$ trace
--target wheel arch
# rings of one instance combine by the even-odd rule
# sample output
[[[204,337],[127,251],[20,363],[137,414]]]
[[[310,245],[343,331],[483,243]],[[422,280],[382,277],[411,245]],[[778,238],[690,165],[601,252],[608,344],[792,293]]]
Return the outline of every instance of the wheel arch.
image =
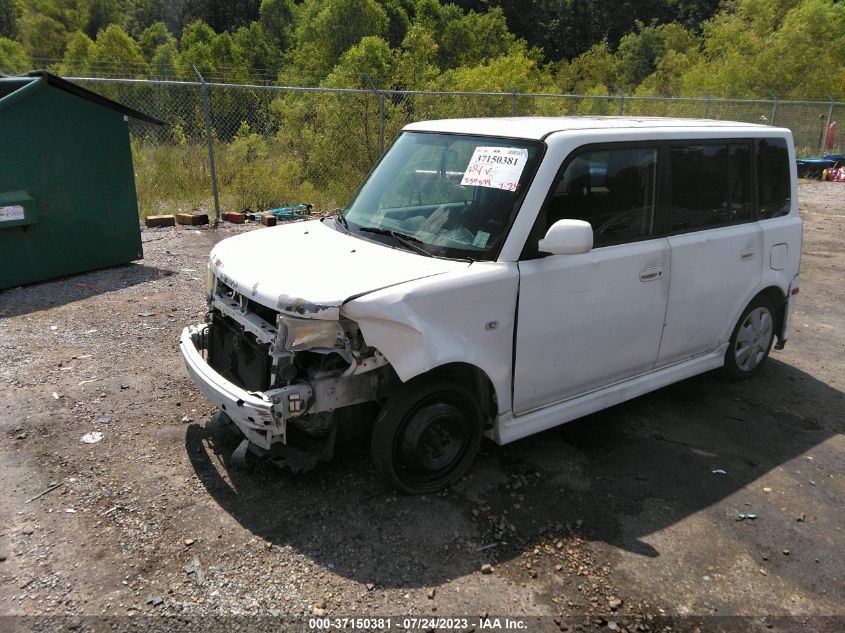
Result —
[[[426,376],[438,376],[457,381],[472,389],[475,393],[482,410],[482,415],[486,429],[492,428],[498,413],[498,402],[495,387],[491,379],[483,369],[466,362],[450,362],[433,368],[413,378],[415,379]]]
[[[748,296],[743,303],[739,305],[729,326],[723,337],[723,342],[728,342],[743,313],[750,304],[758,298],[762,296],[766,297],[772,304],[774,308],[774,316],[776,320],[775,327],[775,335],[780,340],[783,334],[783,328],[785,323],[786,311],[788,305],[786,293],[780,286],[770,285],[759,290],[752,295]]]
[[[746,307],[760,296],[764,296],[771,302],[774,307],[774,316],[776,320],[775,327],[775,334],[780,342],[783,337],[783,329],[786,322],[786,311],[788,308],[788,298],[785,292],[779,286],[768,286],[756,294],[746,305]]]

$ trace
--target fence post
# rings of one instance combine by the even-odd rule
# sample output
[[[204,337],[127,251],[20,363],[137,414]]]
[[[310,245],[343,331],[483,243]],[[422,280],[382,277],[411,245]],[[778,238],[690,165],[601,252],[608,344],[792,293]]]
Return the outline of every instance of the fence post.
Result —
[[[705,90],[705,104],[704,119],[710,119],[711,101],[711,97],[709,93]]]
[[[192,66],[201,84],[201,91],[202,95],[207,144],[208,148],[211,177],[212,190],[214,203],[214,222],[213,226],[217,226],[220,221],[220,213],[218,187],[214,149],[208,92],[208,87],[202,75],[195,65]]]
[[[379,100],[379,154],[380,156],[384,154],[385,139],[385,97],[384,93],[377,89],[369,74],[365,72],[363,75],[366,81],[369,85],[373,93],[378,96]]]
[[[383,155],[385,150],[385,95],[383,92],[379,92],[379,145],[380,155]]]
[[[624,112],[624,105],[625,95],[621,88],[617,85],[613,83],[613,87],[617,92],[619,96],[619,103],[618,116],[622,116]]]
[[[507,86],[511,94],[511,116],[514,117],[516,116],[517,108],[517,94],[513,86],[509,82],[505,80],[504,82]]]
[[[768,92],[772,98],[773,103],[772,108],[770,121],[770,125],[773,126],[775,125],[778,107],[778,99],[776,95],[770,91]]]
[[[825,147],[824,146],[827,137],[827,133],[830,128],[833,113],[834,101],[832,95],[828,94],[829,106],[827,115],[826,122],[822,135],[819,152],[823,155]]]

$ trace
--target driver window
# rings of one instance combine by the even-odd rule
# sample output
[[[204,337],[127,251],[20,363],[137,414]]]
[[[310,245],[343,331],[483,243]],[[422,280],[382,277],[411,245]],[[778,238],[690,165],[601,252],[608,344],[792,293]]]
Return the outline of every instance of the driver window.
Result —
[[[653,235],[656,203],[657,148],[633,148],[589,151],[576,156],[559,176],[553,188],[553,193],[547,207],[547,229],[560,219],[577,219],[587,221],[592,225],[594,233],[594,247],[633,241]]]

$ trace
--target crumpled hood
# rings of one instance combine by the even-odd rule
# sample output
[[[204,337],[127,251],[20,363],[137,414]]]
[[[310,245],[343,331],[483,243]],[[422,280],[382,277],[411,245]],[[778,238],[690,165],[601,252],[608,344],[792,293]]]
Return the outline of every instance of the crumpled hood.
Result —
[[[316,220],[256,230],[225,239],[214,247],[210,255],[210,265],[215,275],[242,295],[268,307],[296,316],[329,320],[338,320],[340,307],[347,299],[408,281],[463,269],[469,266],[468,262],[431,258],[345,234]]]

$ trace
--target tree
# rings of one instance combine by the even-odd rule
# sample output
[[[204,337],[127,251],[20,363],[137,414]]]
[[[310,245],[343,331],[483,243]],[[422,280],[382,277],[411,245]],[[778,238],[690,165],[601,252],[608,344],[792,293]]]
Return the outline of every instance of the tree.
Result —
[[[325,85],[335,87],[362,88],[371,88],[370,81],[377,87],[382,88],[389,86],[391,82],[393,63],[393,55],[388,43],[384,39],[374,36],[367,36],[343,54],[339,62],[325,81]]]
[[[476,65],[486,59],[500,56],[506,53],[516,39],[508,30],[502,9],[495,8],[485,13],[471,12],[444,21],[439,38],[440,67],[451,68]]]
[[[38,66],[39,61],[44,65],[48,65],[62,59],[67,43],[68,33],[64,25],[55,19],[44,14],[35,14],[26,17],[23,21],[22,27],[22,43],[27,53]]]
[[[212,52],[212,44],[217,36],[210,26],[200,20],[196,20],[183,30],[180,45],[180,51],[177,66],[181,79],[192,80],[197,79],[192,66],[196,66],[205,79],[210,79],[216,71],[216,64]]]
[[[178,50],[174,41],[169,41],[158,46],[152,56],[150,67],[153,78],[170,79],[174,79],[177,75],[177,70]]]
[[[12,74],[20,74],[32,69],[31,61],[24,48],[20,43],[4,37],[0,37],[0,72],[4,72]]]
[[[17,0],[0,0],[0,37],[5,38],[15,38],[19,35],[18,21],[20,17],[20,6]]]
[[[141,37],[143,31],[155,23],[161,21],[165,20],[165,6],[163,0],[121,0],[121,5],[125,14],[125,28],[132,37],[137,39]],[[168,4],[169,9],[175,3],[171,0]],[[181,7],[179,18],[181,23]],[[149,53],[152,55],[153,51]]]
[[[428,27],[415,23],[409,29],[403,41],[400,49],[395,52],[397,58],[395,76],[398,85],[403,88],[410,89],[429,89],[440,73],[437,63],[438,46],[434,34]]]
[[[575,93],[604,94],[616,92],[616,86],[618,81],[617,72],[617,62],[606,41],[595,45],[568,64],[565,60],[558,65],[557,80],[558,89],[565,93]]]
[[[697,45],[696,37],[677,24],[669,24],[644,26],[640,21],[636,26],[637,30],[624,36],[620,41],[616,54],[618,66],[617,71],[620,87],[627,92],[633,90],[656,70],[658,62],[670,51],[677,53],[685,53]]]
[[[207,23],[215,32],[234,31],[242,26],[246,26],[259,18],[259,12],[260,0],[186,0],[182,16],[184,23],[200,20]]]
[[[138,43],[146,60],[152,60],[157,49],[163,44],[172,43],[175,45],[177,39],[170,33],[163,21],[158,21],[145,28],[138,39]]]
[[[124,21],[124,17],[118,5],[117,0],[88,0],[88,15],[85,28],[85,33],[90,37],[96,37],[97,34],[111,24],[119,24]]]
[[[90,66],[89,64],[93,49],[94,43],[86,34],[80,31],[75,31],[69,38],[63,61],[60,67],[60,74],[72,76],[85,76],[89,74]]]
[[[244,75],[244,80],[276,80],[282,64],[281,50],[277,44],[266,31],[261,22],[252,22],[249,27],[241,27],[233,36],[233,40],[236,63]]]
[[[111,73],[119,76],[136,78],[148,75],[148,66],[139,45],[119,26],[113,23],[99,32],[91,52],[91,63],[93,69]]]
[[[389,20],[388,37],[388,42],[391,47],[399,46],[404,39],[410,25],[410,17],[407,9],[402,0],[383,0],[382,4]]]
[[[305,80],[318,81],[327,75],[337,63],[343,53],[360,42],[363,37],[370,36],[386,37],[388,31],[389,20],[383,8],[373,0],[306,0],[294,36],[295,48],[292,52],[293,66]]]
[[[281,50],[286,50],[289,45],[292,31],[295,9],[294,0],[262,0],[260,6],[260,22],[267,34]]]

